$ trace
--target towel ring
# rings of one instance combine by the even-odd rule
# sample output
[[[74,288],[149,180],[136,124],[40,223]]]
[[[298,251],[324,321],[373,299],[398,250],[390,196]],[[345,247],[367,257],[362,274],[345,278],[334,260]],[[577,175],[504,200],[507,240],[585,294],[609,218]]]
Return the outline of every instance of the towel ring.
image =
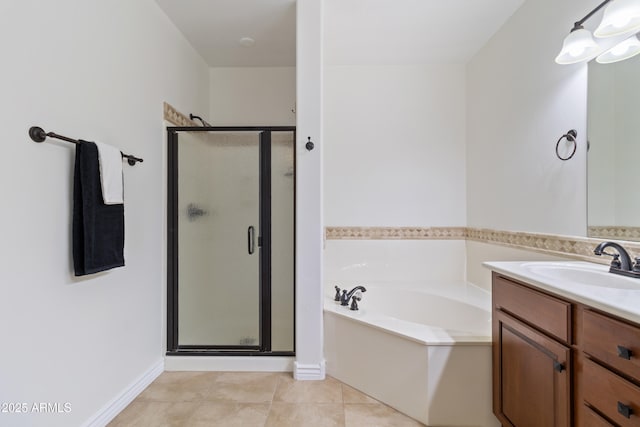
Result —
[[[566,161],[570,159],[575,155],[577,147],[577,141],[576,143],[577,134],[576,130],[572,129],[565,134],[561,136],[557,142],[556,147],[556,154],[559,159],[563,161]],[[559,152],[560,142],[565,139],[573,144],[573,148],[570,155],[566,157],[562,157]]]

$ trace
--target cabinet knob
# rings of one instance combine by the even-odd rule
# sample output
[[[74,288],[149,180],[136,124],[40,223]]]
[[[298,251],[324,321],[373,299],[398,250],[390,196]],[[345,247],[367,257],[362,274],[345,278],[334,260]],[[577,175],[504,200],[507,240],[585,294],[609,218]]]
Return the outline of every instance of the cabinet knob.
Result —
[[[565,369],[564,364],[560,363],[561,362],[554,361],[554,370],[558,371],[556,372],[561,372]]]
[[[630,417],[633,413],[633,411],[631,407],[622,403],[618,401],[617,404],[617,411],[622,415],[627,418],[631,418]]]
[[[632,355],[632,351],[630,349],[623,346],[618,345],[617,348],[617,353],[619,357],[628,360],[630,360]]]

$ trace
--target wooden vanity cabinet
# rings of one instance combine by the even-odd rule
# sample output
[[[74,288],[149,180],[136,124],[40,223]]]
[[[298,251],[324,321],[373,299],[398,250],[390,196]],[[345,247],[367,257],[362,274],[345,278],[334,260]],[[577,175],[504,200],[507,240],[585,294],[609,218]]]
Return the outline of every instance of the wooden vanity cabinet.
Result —
[[[640,325],[616,317],[593,308],[541,290],[494,272],[492,285],[493,315],[493,410],[502,425],[512,427],[607,427],[640,426]]]
[[[571,423],[571,350],[569,346],[571,305],[513,282],[494,274],[492,295],[493,301],[493,411],[503,426],[524,427],[569,427]]]
[[[610,423],[595,412],[590,408],[588,406],[584,406],[582,412],[582,419],[583,421],[581,425],[583,427],[615,427],[615,425]]]

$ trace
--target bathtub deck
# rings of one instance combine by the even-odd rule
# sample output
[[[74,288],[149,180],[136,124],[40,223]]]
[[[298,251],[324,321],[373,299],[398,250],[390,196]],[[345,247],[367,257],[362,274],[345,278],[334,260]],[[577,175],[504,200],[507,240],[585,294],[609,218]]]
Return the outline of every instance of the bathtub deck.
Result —
[[[400,287],[393,287],[388,295],[375,286],[368,287],[360,305],[362,310],[354,312],[334,302],[332,298],[326,298],[324,309],[324,338],[327,373],[341,381],[428,425],[495,427],[500,426],[492,413],[491,398],[491,349],[490,294],[474,291],[464,284],[459,287],[439,289],[435,292],[419,292],[398,297]],[[389,314],[406,314],[407,318],[420,318],[423,310],[428,314],[425,318],[441,324],[437,327],[427,324],[403,320]],[[391,310],[378,305],[386,300],[408,302]],[[463,326],[458,329],[446,328],[447,323]],[[472,295],[472,303],[458,298]],[[387,314],[379,314],[376,310],[387,310]],[[474,324],[463,327],[467,319]],[[450,318],[440,322],[439,316]]]

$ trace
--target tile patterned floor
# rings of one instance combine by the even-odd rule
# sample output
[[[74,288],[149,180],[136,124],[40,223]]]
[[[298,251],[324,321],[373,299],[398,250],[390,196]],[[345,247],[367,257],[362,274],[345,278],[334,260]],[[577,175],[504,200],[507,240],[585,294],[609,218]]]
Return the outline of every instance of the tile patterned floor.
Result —
[[[146,389],[121,413],[107,427],[216,427],[404,427],[418,427],[423,425],[362,393],[330,377],[323,381],[295,381],[289,373],[183,372],[165,372]]]

